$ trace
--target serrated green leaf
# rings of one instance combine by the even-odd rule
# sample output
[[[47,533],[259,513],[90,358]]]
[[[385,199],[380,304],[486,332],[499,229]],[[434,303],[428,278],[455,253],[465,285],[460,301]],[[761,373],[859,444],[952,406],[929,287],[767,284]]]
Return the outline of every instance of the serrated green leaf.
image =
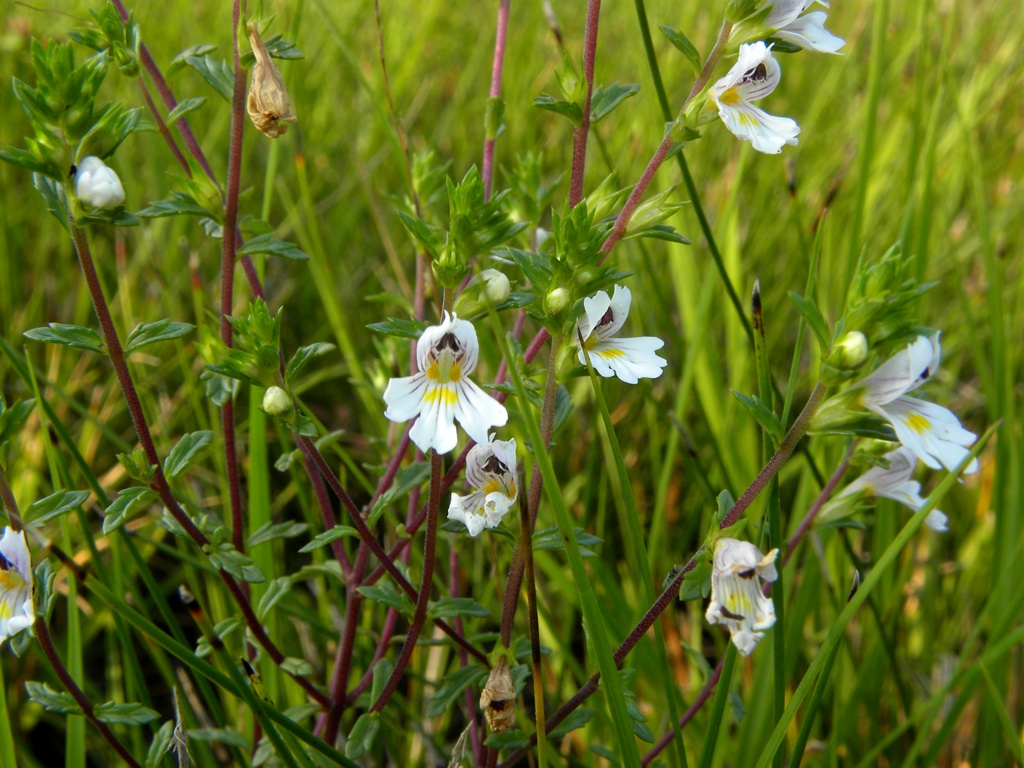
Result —
[[[394,668],[394,664],[386,656],[379,659],[373,668],[370,700],[375,702],[383,691],[387,681],[390,677]]]
[[[577,126],[582,124],[583,114],[582,108],[577,103],[557,99],[548,94],[544,93],[537,97],[533,102],[533,106],[547,111],[554,112],[564,116]]]
[[[679,600],[684,601],[703,599],[710,595],[712,566],[706,559],[701,558],[695,567],[685,575],[679,593]]]
[[[231,102],[233,91],[234,75],[231,67],[225,61],[214,59],[208,55],[190,55],[185,57],[185,62],[194,69],[227,101]]]
[[[1,392],[0,394],[0,451],[18,433],[31,414],[35,404],[35,399],[30,399],[16,402],[7,408]]]
[[[358,592],[366,598],[393,608],[406,617],[412,617],[415,612],[415,607],[409,598],[403,593],[398,593],[390,583],[384,582],[378,585],[358,587]]]
[[[288,594],[292,588],[294,582],[290,576],[275,578],[269,582],[263,595],[261,596],[256,608],[256,613],[261,622],[265,621],[267,615],[272,608],[284,597]]]
[[[90,328],[80,326],[55,323],[51,323],[46,326],[25,331],[23,335],[27,338],[48,343],[59,344],[75,348],[106,354],[102,338],[98,332]]]
[[[310,542],[299,549],[299,553],[307,553],[319,548],[325,546],[338,539],[348,536],[358,536],[358,531],[354,527],[343,525],[336,525],[335,527],[316,536]]]
[[[723,490],[718,495],[716,499],[717,503],[716,522],[720,523],[734,507],[735,503],[733,496],[728,490]]]
[[[503,733],[491,733],[485,741],[485,745],[493,750],[506,751],[515,750],[529,747],[531,742],[529,738],[520,730],[511,730]],[[611,765],[617,765],[617,758],[611,761]]]
[[[309,256],[294,244],[284,241],[273,239],[270,234],[262,234],[252,238],[243,245],[237,252],[237,256],[257,254],[267,254],[294,260],[308,260]]]
[[[31,151],[15,147],[9,147],[5,150],[0,151],[0,160],[56,181],[61,181],[65,173],[49,158],[43,159]]]
[[[198,44],[189,47],[178,53],[171,61],[167,69],[167,74],[169,75],[186,67],[188,57],[201,57],[213,52],[217,46],[210,44]]]
[[[548,738],[555,740],[562,738],[572,731],[580,728],[587,724],[593,717],[595,713],[594,709],[586,707],[580,707],[572,712],[554,729],[548,734]]]
[[[325,354],[336,349],[334,344],[321,342],[301,347],[297,350],[288,363],[285,372],[285,382],[292,382],[310,360],[315,357]]]
[[[137,212],[137,216],[144,218],[156,218],[169,216],[182,215],[209,217],[216,215],[198,203],[189,195],[179,192],[172,192],[170,199],[153,202],[146,208]]]
[[[269,37],[269,38],[263,41],[268,53],[270,57],[283,60],[296,60],[305,58],[304,53],[299,49],[294,41],[284,40],[280,34]],[[255,54],[250,50],[242,54],[241,58],[242,66],[247,69],[250,68],[255,61]]]
[[[685,245],[691,245],[692,241],[677,231],[671,226],[663,224],[658,224],[627,235],[622,239],[626,240],[648,238]]]
[[[405,320],[393,318],[389,318],[385,321],[367,325],[367,328],[379,333],[405,338],[418,339],[427,325],[419,320],[412,318]]]
[[[111,505],[104,511],[103,534],[108,535],[126,522],[133,514],[157,500],[157,494],[148,488],[140,487],[130,487],[119,492],[118,496]]]
[[[434,259],[438,259],[438,252],[441,243],[437,235],[433,233],[425,223],[420,219],[401,210],[397,210],[398,215],[403,224],[410,234]]]
[[[126,341],[124,351],[127,356],[139,349],[149,345],[181,337],[192,331],[196,326],[187,323],[170,321],[164,319],[152,322],[139,324],[129,334]]]
[[[477,663],[471,663],[444,676],[442,684],[438,687],[427,707],[426,717],[435,717],[449,710],[460,695],[470,686],[483,684],[489,673],[484,665]]]
[[[40,525],[62,515],[83,504],[90,495],[90,491],[68,491],[60,490],[55,493],[36,501],[29,506],[25,514],[25,519],[36,525]]]
[[[288,521],[280,523],[267,523],[261,526],[249,536],[246,549],[251,549],[261,544],[280,538],[293,538],[301,535],[308,530],[310,524],[303,522]]]
[[[228,542],[216,547],[207,544],[204,548],[209,557],[211,564],[220,569],[241,580],[252,583],[262,583],[266,578],[262,571],[254,562],[252,558],[238,551]]]
[[[534,551],[564,549],[565,544],[561,537],[558,527],[553,526],[534,533],[532,540]],[[577,542],[580,546],[580,552],[585,557],[592,557],[596,554],[589,547],[602,543],[603,540],[591,534],[585,532],[583,528],[574,527],[574,532]]]
[[[635,95],[640,89],[640,84],[631,84],[621,85],[616,82],[608,86],[598,86],[594,89],[591,99],[591,124],[598,122],[609,114],[625,100]]]
[[[69,235],[71,234],[71,223],[63,184],[59,184],[39,173],[33,173],[33,185],[46,202],[48,212],[54,216]]]
[[[743,393],[736,390],[731,390],[733,395],[755,419],[777,445],[783,440],[785,430],[778,416],[756,396]]]
[[[47,684],[32,681],[28,681],[25,685],[29,700],[41,706],[48,711],[60,714],[81,714],[81,709],[69,693],[56,691]]]
[[[352,759],[358,759],[368,751],[372,745],[380,725],[380,712],[364,712],[358,719],[349,733],[345,750],[346,756]]]
[[[184,116],[202,106],[206,102],[206,97],[194,97],[184,99],[178,103],[168,116],[166,122],[169,126]]]
[[[139,703],[119,703],[111,701],[95,706],[94,713],[101,722],[125,725],[141,725],[152,721],[160,717],[159,713]]]
[[[537,298],[537,294],[526,292],[511,292],[506,300],[496,305],[494,310],[499,312],[510,309],[518,309],[523,308],[534,302]]]
[[[77,224],[82,225],[103,224],[113,226],[131,227],[140,225],[140,220],[123,206],[110,210],[106,210],[95,208],[91,209],[87,215],[81,216],[77,219]]]
[[[186,471],[200,454],[212,443],[213,437],[212,431],[205,430],[184,434],[173,448],[164,463],[164,473],[169,483],[174,482],[182,473]]]
[[[489,610],[469,597],[456,598],[451,596],[430,602],[427,613],[428,617],[432,619],[447,618],[459,616],[470,616],[480,618],[485,618],[489,616]]]
[[[666,25],[660,25],[659,28],[665,35],[673,45],[678,50],[682,53],[693,69],[695,74],[699,74],[702,68],[701,58],[697,49],[689,39],[680,31]]]
[[[165,754],[170,750],[174,729],[174,722],[170,720],[164,722],[154,735],[149,748],[147,752],[144,764],[145,768],[157,768],[163,760]]]
[[[56,572],[48,559],[43,559],[35,568],[33,572],[36,596],[36,615],[48,621],[56,596],[54,585],[56,577]]]
[[[789,291],[789,296],[794,305],[803,317],[814,334],[818,342],[823,355],[830,349],[830,334],[828,324],[816,304],[793,291]]]

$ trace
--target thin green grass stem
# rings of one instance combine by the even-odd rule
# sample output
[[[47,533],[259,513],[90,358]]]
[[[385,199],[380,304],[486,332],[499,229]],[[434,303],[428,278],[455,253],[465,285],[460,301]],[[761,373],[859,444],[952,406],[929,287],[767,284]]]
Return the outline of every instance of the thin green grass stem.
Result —
[[[566,505],[548,452],[541,437],[539,425],[532,417],[524,418],[534,449],[536,460],[541,469],[544,491],[554,510],[574,581],[580,598],[584,625],[601,673],[618,746],[618,752],[626,768],[640,768],[640,758],[619,677],[609,644],[604,621],[590,577],[584,564],[574,532],[573,520]],[[499,333],[496,338],[505,359],[510,361],[509,369],[520,402],[528,403],[527,391],[507,338]],[[561,339],[552,338],[552,345],[556,347]]]
[[[723,720],[726,704],[729,698],[731,679],[736,660],[737,652],[735,645],[730,641],[727,645],[722,672],[719,678],[708,723],[704,731],[704,739],[701,751],[697,764],[697,768],[711,768]]]

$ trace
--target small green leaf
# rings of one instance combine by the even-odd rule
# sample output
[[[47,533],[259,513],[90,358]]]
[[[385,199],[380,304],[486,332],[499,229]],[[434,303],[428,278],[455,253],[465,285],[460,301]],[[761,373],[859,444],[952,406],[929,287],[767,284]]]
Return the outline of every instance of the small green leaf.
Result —
[[[585,725],[591,720],[595,713],[594,709],[586,707],[580,707],[571,713],[554,729],[547,736],[553,740],[561,739],[573,730],[577,730]]]
[[[532,540],[534,551],[564,549],[564,542],[557,526],[553,526],[534,533]],[[585,532],[583,528],[574,527],[574,532],[577,542],[580,546],[580,551],[583,557],[592,557],[596,554],[589,547],[602,543],[603,540],[591,534]]]
[[[710,594],[712,565],[706,558],[700,558],[695,567],[685,575],[679,593],[679,600],[683,601],[696,600],[705,598]]]
[[[51,323],[44,327],[36,328],[22,333],[27,338],[48,343],[60,344],[75,348],[106,354],[102,338],[98,332],[90,328],[80,326],[55,323]]]
[[[304,53],[299,49],[294,41],[283,40],[281,34],[277,34],[263,41],[270,57],[283,60],[295,60],[305,58]],[[244,68],[250,68],[255,61],[255,56],[251,50],[242,54],[241,61]]]
[[[425,323],[414,318],[404,320],[393,318],[389,318],[385,321],[367,325],[368,328],[379,333],[405,338],[418,339],[426,327]]]
[[[782,441],[784,434],[783,425],[776,414],[756,396],[746,394],[732,389],[732,393],[755,419],[777,445]]]
[[[48,684],[30,681],[25,684],[27,695],[31,701],[41,706],[48,711],[60,714],[81,714],[81,710],[70,694],[52,689]]]
[[[556,99],[550,95],[545,93],[537,97],[534,101],[533,106],[562,115],[569,119],[573,124],[578,126],[582,124],[583,112],[579,104],[563,100]]]
[[[702,67],[700,54],[692,42],[680,31],[666,25],[660,25],[659,28],[662,32],[669,40],[684,56],[690,64],[693,69],[695,74],[699,74]]]
[[[383,691],[387,681],[393,672],[394,664],[386,656],[379,659],[374,666],[372,679],[370,700],[375,702]]]
[[[222,728],[196,728],[187,730],[188,738],[200,742],[214,742],[221,743],[241,749],[246,749],[250,747],[250,742],[249,737],[239,732],[232,729]]]
[[[727,490],[723,490],[717,497],[717,503],[716,522],[720,524],[736,504],[731,493]]]
[[[205,430],[183,435],[171,451],[164,463],[164,472],[168,482],[172,483],[184,472],[185,472],[199,455],[203,451],[212,443],[213,435],[212,431]]]
[[[140,225],[140,220],[123,206],[119,206],[111,210],[106,210],[95,208],[91,209],[87,215],[78,217],[77,222],[80,225],[103,224],[113,226],[131,227]]]
[[[54,587],[56,576],[56,572],[48,559],[44,559],[33,570],[36,595],[36,615],[48,622],[57,593]]]
[[[155,501],[157,497],[156,493],[145,487],[131,487],[120,491],[117,498],[104,512],[103,533],[108,535],[126,522],[129,517]]]
[[[231,102],[233,91],[234,74],[231,67],[223,60],[218,61],[207,55],[200,56],[196,55],[185,56],[185,62],[196,70],[226,101]]]
[[[478,663],[471,663],[444,676],[442,684],[438,687],[427,708],[426,717],[434,717],[448,711],[463,692],[470,686],[483,684],[489,674],[486,667]]]
[[[40,525],[62,515],[83,504],[90,495],[90,491],[68,491],[60,490],[55,493],[36,501],[30,505],[25,514],[25,519],[36,525]]]
[[[280,663],[279,667],[286,673],[297,676],[305,676],[313,674],[315,670],[312,664],[304,659],[293,657],[287,657]]]
[[[169,75],[186,67],[188,58],[193,57],[202,57],[216,50],[217,45],[207,44],[198,44],[189,47],[177,54],[171,61],[167,69],[167,74]]]
[[[39,173],[33,173],[33,185],[45,200],[48,212],[52,214],[70,236],[71,230],[70,217],[63,184],[59,184]]]
[[[165,754],[170,750],[174,731],[174,722],[170,720],[164,722],[154,735],[147,753],[144,764],[145,768],[158,768],[162,762]]]
[[[265,592],[260,598],[256,608],[256,614],[261,622],[265,621],[268,613],[279,601],[289,593],[293,585],[293,579],[288,576],[273,579],[267,586]]]
[[[124,351],[127,356],[139,349],[149,345],[181,337],[192,331],[196,326],[187,323],[170,321],[164,319],[153,322],[139,324],[129,334],[126,341]]]
[[[262,234],[252,238],[243,245],[237,252],[237,256],[257,254],[268,254],[294,260],[309,260],[308,255],[292,243],[273,239],[270,234]]]
[[[335,349],[335,345],[321,342],[301,347],[297,350],[288,363],[285,372],[285,381],[290,383],[295,379],[307,363],[313,358],[327,353]]]
[[[429,618],[434,619],[462,616],[470,616],[480,618],[485,618],[489,616],[489,610],[469,597],[461,598],[447,597],[434,601],[430,601],[427,613]]]
[[[184,116],[202,106],[206,102],[206,97],[194,97],[184,99],[178,103],[168,116],[166,122],[169,126]]]
[[[511,730],[503,733],[491,733],[485,741],[485,745],[493,750],[506,751],[515,750],[529,747],[531,742],[529,738],[520,730]],[[618,765],[617,755],[610,762],[611,765]]]
[[[96,706],[94,712],[98,720],[107,723],[126,725],[141,725],[159,718],[159,713],[139,703],[118,703],[111,701]]]
[[[790,290],[789,295],[792,302],[803,317],[814,334],[824,355],[830,349],[830,336],[828,324],[818,307],[811,301]]]
[[[441,244],[439,239],[422,220],[401,210],[397,210],[398,215],[403,224],[412,236],[430,255],[433,259],[437,259],[439,250]]]
[[[261,544],[280,538],[293,538],[301,535],[307,531],[309,527],[308,523],[291,521],[274,524],[269,522],[261,526],[249,536],[246,549],[251,549]]]
[[[384,582],[379,585],[358,587],[358,592],[366,598],[393,608],[406,617],[412,617],[415,612],[415,607],[409,598],[403,593],[398,593],[390,583]]]
[[[635,95],[640,89],[640,84],[631,84],[621,85],[616,82],[607,87],[599,86],[594,89],[591,100],[591,124],[596,123],[608,115],[625,100]]]
[[[336,525],[335,527],[316,536],[310,542],[299,549],[299,553],[307,553],[315,550],[343,537],[350,536],[358,536],[358,531],[354,527],[343,525]]]
[[[345,750],[346,756],[351,759],[357,759],[361,757],[371,748],[380,724],[380,712],[364,712],[356,722],[349,734]]]
[[[148,207],[137,212],[137,216],[144,218],[155,218],[179,215],[210,217],[216,215],[198,203],[190,196],[181,192],[172,192],[171,198],[154,202]]]
[[[256,566],[253,559],[236,550],[231,544],[226,542],[218,546],[209,544],[204,546],[204,550],[208,554],[211,564],[220,569],[241,580],[252,583],[262,583],[266,578],[260,568]]]
[[[653,239],[685,245],[689,245],[693,242],[670,226],[663,224],[658,224],[627,235],[622,239],[626,240],[646,238]]]

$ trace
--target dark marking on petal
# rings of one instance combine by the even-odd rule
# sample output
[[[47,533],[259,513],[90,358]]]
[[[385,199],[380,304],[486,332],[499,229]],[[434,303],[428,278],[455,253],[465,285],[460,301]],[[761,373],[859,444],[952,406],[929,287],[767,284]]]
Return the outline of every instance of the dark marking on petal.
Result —
[[[508,467],[495,456],[491,455],[483,465],[482,469],[487,472],[494,474],[504,474],[508,473]]]
[[[738,576],[743,579],[749,579],[753,578],[756,574],[756,567],[754,567],[738,573]]]
[[[614,313],[610,307],[604,314],[599,321],[597,325],[598,327],[606,325],[612,323],[614,320]]]
[[[8,571],[16,569],[15,568],[14,564],[4,555],[0,552],[0,570]]]
[[[745,615],[736,614],[730,611],[722,605],[721,610],[722,615],[731,620],[741,621],[745,619]]]

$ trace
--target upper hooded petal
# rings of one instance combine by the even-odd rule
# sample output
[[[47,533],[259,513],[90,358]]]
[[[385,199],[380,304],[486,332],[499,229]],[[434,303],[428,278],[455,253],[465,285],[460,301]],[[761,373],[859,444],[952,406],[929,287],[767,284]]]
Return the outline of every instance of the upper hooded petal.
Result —
[[[938,333],[932,337],[920,336],[906,348],[896,353],[871,374],[852,386],[852,388],[862,387],[864,391],[861,396],[863,402],[870,408],[870,404],[885,405],[917,387],[933,374],[940,362],[940,349]]]
[[[578,332],[583,341],[587,340],[611,306],[611,300],[606,291],[598,291],[595,295],[584,299],[584,311],[577,323]],[[579,343],[579,338],[574,336],[574,343]]]
[[[845,43],[843,39],[836,36],[827,30],[824,25],[828,15],[820,10],[799,17],[775,32],[774,37],[790,42],[805,49],[825,53],[838,54]]]
[[[721,109],[722,105],[732,105],[742,101],[755,101],[769,95],[777,86],[781,79],[781,68],[778,62],[772,55],[771,48],[761,41],[740,45],[737,63],[711,87],[710,94],[716,105]]]

